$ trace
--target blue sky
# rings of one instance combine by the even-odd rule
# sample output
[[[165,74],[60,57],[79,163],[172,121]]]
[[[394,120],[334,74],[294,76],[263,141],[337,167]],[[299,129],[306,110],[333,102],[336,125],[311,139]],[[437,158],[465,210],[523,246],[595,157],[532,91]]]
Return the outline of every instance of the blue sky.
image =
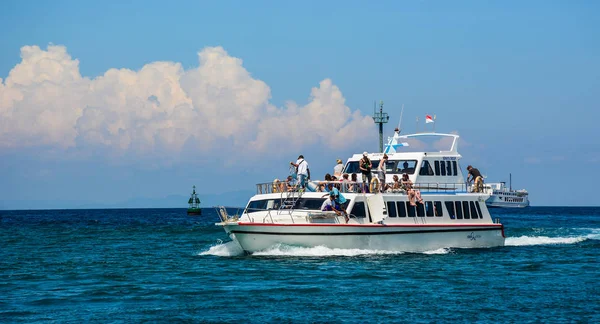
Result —
[[[3,1],[0,5],[0,17],[5,27],[0,30],[0,209],[22,208],[35,199],[35,208],[56,207],[74,208],[83,204],[117,204],[135,198],[161,199],[170,195],[187,195],[195,183],[201,195],[253,189],[255,184],[286,176],[289,161],[304,153],[315,175],[331,172],[337,158],[346,159],[351,153],[378,150],[378,131],[370,118],[375,100],[383,100],[392,121],[385,128],[389,136],[405,104],[403,130],[414,132],[416,116],[437,115],[436,130],[461,134],[462,166],[475,165],[492,181],[506,181],[512,172],[514,187],[529,189],[532,205],[600,205],[593,186],[600,181],[600,146],[595,130],[599,118],[600,68],[600,24],[597,18],[600,6],[596,1],[381,1],[369,3],[365,1],[190,1]],[[576,183],[576,192],[565,189]]]

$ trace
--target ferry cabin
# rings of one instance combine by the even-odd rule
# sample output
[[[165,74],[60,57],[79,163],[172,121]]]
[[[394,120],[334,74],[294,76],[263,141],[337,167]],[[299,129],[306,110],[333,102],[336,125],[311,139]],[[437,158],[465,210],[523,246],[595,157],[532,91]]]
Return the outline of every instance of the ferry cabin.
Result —
[[[474,194],[455,195],[446,193],[442,194],[423,194],[423,204],[410,205],[407,196],[401,193],[366,194],[342,193],[347,200],[347,211],[353,224],[364,224],[377,223],[385,220],[385,224],[426,224],[491,223],[492,219],[486,207],[482,207],[485,203],[480,195]],[[278,222],[276,221],[295,223],[301,222],[316,223],[345,223],[344,217],[336,215],[332,212],[323,212],[319,209],[327,197],[322,197],[328,194],[321,192],[307,192],[298,197],[293,193],[292,203],[285,203],[287,194],[275,193],[258,195],[254,196],[248,204],[244,212],[252,222]],[[331,217],[323,217],[327,214]]]

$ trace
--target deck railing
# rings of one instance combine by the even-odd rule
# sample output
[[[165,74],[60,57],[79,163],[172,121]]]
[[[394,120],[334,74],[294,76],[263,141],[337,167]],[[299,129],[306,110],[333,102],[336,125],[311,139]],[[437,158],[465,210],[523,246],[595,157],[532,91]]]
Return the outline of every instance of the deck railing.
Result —
[[[374,183],[368,184],[361,182],[354,182],[350,181],[346,182],[334,181],[309,181],[306,191],[311,192],[326,192],[327,184],[332,183],[341,193],[361,193],[380,192],[379,188],[379,183]],[[420,190],[421,193],[459,193],[472,192],[466,183],[424,183],[420,182],[413,185],[413,189]],[[284,182],[275,182],[261,183],[257,184],[257,194],[283,193],[292,192],[297,192],[301,190],[299,186],[289,185]],[[403,188],[394,189],[394,183],[385,183],[383,193],[407,193]]]

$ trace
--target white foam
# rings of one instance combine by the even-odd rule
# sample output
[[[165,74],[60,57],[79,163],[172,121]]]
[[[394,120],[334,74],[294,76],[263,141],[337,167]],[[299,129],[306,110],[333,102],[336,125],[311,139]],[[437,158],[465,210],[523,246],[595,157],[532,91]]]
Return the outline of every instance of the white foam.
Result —
[[[595,240],[600,240],[600,229],[598,228],[575,228],[578,230],[589,232],[585,237],[588,239]]]
[[[506,246],[520,246],[543,245],[568,244],[572,244],[577,243],[583,241],[588,238],[584,236],[572,237],[558,237],[536,236],[531,237],[529,236],[522,236],[520,237],[510,237],[506,238],[505,243]]]
[[[425,254],[433,255],[438,254],[447,254],[451,253],[451,249],[447,248],[442,248],[434,250],[430,251],[428,251],[422,252]]]
[[[243,250],[236,241],[231,241],[226,243],[217,243],[217,245],[211,246],[208,251],[201,252],[199,255],[203,255],[226,256],[238,256],[243,254]]]
[[[348,249],[330,248],[322,246],[312,247],[300,247],[284,245],[280,244],[266,250],[253,253],[253,255],[260,256],[300,256],[304,257],[325,256],[348,256],[348,257],[364,255],[378,255],[401,254],[405,252],[399,252],[378,250],[356,249]]]

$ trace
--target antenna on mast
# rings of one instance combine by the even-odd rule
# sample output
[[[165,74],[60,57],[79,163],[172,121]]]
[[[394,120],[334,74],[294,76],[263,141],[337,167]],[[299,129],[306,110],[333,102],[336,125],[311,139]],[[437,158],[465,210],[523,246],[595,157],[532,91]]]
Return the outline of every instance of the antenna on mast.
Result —
[[[380,108],[379,112],[376,112],[376,102],[375,102],[373,119],[375,123],[379,125],[379,144],[380,152],[383,153],[383,124],[388,122],[389,118],[388,114],[383,112],[383,101],[380,101]]]
[[[403,113],[404,104],[402,104],[401,113],[397,129],[398,129],[398,133],[402,132],[401,131],[401,125]]]

